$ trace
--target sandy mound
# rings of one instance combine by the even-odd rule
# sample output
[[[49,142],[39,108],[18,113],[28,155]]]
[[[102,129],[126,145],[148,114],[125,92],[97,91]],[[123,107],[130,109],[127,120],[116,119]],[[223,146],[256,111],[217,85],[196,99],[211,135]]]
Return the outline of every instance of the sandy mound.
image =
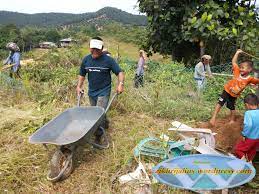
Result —
[[[235,146],[236,142],[240,140],[242,136],[241,137],[241,132],[243,128],[243,116],[237,116],[235,122],[236,123],[231,124],[229,123],[230,119],[229,117],[222,118],[218,118],[215,126],[213,127],[208,123],[202,123],[198,124],[198,127],[204,128],[208,128],[217,133],[217,135],[215,135],[216,143],[216,147],[224,150],[228,152],[233,152],[234,144]]]

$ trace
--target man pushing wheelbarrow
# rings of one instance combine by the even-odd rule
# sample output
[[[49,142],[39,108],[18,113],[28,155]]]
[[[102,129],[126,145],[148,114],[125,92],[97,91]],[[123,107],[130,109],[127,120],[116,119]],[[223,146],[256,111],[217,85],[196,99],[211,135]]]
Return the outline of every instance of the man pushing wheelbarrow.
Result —
[[[103,40],[99,37],[93,37],[90,42],[90,50],[91,54],[85,56],[81,64],[77,87],[76,91],[78,96],[82,95],[83,89],[82,89],[86,74],[88,79],[88,93],[89,99],[91,106],[98,106],[102,107],[106,109],[109,101],[111,90],[111,70],[118,78],[117,93],[122,93],[124,89],[124,74],[119,66],[114,59],[107,55],[103,53],[104,44]],[[98,129],[95,134],[95,142],[100,145],[101,138],[103,134],[103,129],[107,128],[107,121],[105,117],[101,125]]]
[[[91,54],[85,57],[83,60],[80,70],[79,80],[77,88],[78,100],[77,106],[66,110],[47,123],[35,132],[29,139],[29,143],[42,144],[44,145],[49,144],[54,144],[58,147],[52,157],[50,164],[50,170],[48,174],[47,179],[53,182],[57,182],[66,178],[73,172],[73,156],[78,146],[88,143],[98,148],[109,148],[109,143],[105,131],[105,126],[106,114],[113,101],[117,94],[123,92],[123,87],[124,75],[118,64],[110,57],[102,53],[103,45],[103,40],[97,37],[91,40],[90,47]],[[89,90],[88,93],[90,101],[92,106],[84,107],[80,107],[80,100],[83,93],[82,89],[86,74],[88,75]],[[118,76],[118,85],[116,94],[109,100],[111,89],[111,71]],[[103,135],[106,144],[99,143]],[[92,136],[95,136],[95,142],[90,141]]]

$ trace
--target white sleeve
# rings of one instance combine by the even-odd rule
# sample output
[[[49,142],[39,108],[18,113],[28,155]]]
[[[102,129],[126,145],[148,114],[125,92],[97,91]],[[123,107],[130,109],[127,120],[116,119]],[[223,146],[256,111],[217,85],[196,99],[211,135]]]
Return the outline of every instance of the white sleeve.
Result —
[[[211,69],[209,64],[207,67],[207,73],[210,75],[212,75]]]
[[[203,76],[204,78],[205,74],[206,73],[201,70],[201,62],[200,62],[196,65],[195,70],[196,70],[198,75],[201,76]]]

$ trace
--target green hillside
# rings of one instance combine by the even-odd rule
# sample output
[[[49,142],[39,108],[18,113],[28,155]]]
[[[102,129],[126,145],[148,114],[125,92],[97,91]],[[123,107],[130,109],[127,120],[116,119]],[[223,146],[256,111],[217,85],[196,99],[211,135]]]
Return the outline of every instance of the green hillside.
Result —
[[[110,7],[106,7],[96,12],[79,14],[61,13],[45,13],[29,14],[14,12],[0,11],[0,25],[13,24],[21,27],[26,26],[54,27],[57,26],[71,25],[84,22],[90,22],[96,19],[101,18],[101,20],[110,20],[125,24],[128,24],[142,26],[147,24],[146,16],[140,15],[134,15],[118,9]]]

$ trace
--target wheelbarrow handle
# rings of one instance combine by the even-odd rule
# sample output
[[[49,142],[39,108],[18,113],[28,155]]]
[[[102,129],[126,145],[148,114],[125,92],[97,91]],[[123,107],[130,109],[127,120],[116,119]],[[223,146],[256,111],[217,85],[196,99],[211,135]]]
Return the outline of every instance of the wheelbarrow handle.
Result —
[[[80,107],[80,105],[81,99],[84,93],[84,90],[81,90],[79,95],[77,97],[77,106]]]
[[[112,97],[107,106],[105,111],[105,115],[107,113],[111,105],[114,100],[118,95],[117,91]]]

